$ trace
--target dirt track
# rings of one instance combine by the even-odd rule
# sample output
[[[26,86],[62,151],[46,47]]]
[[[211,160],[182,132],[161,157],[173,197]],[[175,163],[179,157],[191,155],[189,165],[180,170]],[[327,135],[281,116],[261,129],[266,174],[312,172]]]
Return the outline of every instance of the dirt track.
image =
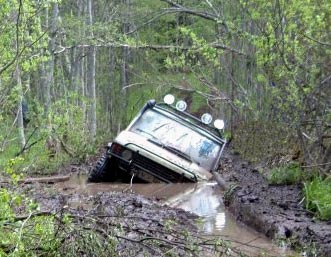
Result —
[[[331,256],[331,222],[324,222],[316,219],[304,209],[304,200],[301,191],[301,185],[277,186],[270,186],[259,172],[253,166],[246,162],[241,160],[239,155],[228,153],[224,153],[222,169],[220,172],[227,185],[232,185],[225,196],[225,202],[230,211],[235,215],[236,219],[250,226],[256,230],[263,233],[269,237],[275,239],[279,242],[285,243],[294,247],[298,246],[306,250],[306,256],[323,256],[327,257]]]

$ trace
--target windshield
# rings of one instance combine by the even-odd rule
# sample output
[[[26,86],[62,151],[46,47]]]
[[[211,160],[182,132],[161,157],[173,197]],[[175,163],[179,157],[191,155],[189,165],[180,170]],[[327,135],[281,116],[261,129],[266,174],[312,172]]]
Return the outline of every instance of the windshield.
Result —
[[[211,170],[216,160],[221,149],[221,145],[192,129],[154,110],[146,110],[143,114],[134,124],[130,129],[130,130],[143,136],[155,143],[174,153],[178,152],[178,155],[194,162],[208,170]]]

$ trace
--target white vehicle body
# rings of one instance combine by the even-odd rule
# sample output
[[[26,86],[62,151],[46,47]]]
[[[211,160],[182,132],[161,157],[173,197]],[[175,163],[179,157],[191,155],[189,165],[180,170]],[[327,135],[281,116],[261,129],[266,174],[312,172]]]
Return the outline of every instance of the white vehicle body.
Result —
[[[111,179],[125,178],[126,180],[134,178],[142,182],[164,182],[168,183],[185,182],[196,182],[204,180],[209,180],[212,176],[211,172],[217,169],[224,146],[225,142],[218,130],[204,124],[200,120],[185,112],[177,110],[163,103],[157,104],[152,99],[143,108],[126,129],[119,134],[108,147],[106,156],[104,161],[108,163],[100,164],[100,168],[109,170]],[[103,171],[95,171],[104,175],[108,174]]]

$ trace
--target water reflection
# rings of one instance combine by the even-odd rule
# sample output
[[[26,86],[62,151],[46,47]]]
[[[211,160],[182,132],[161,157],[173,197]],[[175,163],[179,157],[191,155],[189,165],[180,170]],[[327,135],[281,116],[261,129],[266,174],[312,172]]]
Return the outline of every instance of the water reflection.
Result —
[[[221,230],[224,228],[226,221],[224,211],[219,212],[221,208],[224,209],[222,205],[222,199],[219,194],[222,192],[218,192],[217,183],[200,183],[192,190],[189,193],[185,192],[167,200],[166,203],[173,207],[177,207],[196,214],[203,218],[203,224],[201,228],[203,232],[210,234],[214,233],[216,229],[217,230]]]
[[[198,184],[195,188],[177,195],[167,200],[166,203],[173,207],[181,208],[187,211],[192,212],[202,217],[203,221],[201,225],[201,231],[204,236],[215,238],[221,238],[230,241],[232,246],[238,248],[250,256],[293,256],[291,252],[288,249],[279,247],[273,244],[271,240],[241,224],[237,223],[233,217],[226,210],[221,197],[222,193],[216,183],[206,183]]]

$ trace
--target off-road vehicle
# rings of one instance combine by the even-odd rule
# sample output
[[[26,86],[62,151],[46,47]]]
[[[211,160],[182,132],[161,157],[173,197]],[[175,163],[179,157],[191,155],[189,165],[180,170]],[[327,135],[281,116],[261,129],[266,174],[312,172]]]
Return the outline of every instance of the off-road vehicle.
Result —
[[[94,169],[90,172],[88,180],[91,182],[112,181],[120,180],[124,182],[163,182],[167,183],[188,182],[197,182],[201,180],[207,180],[211,178],[211,172],[217,169],[223,149],[225,145],[225,140],[222,136],[221,130],[224,126],[224,122],[218,119],[214,121],[214,126],[211,126],[212,118],[210,114],[204,113],[200,119],[185,111],[187,106],[186,102],[181,100],[174,104],[175,100],[174,96],[168,94],[162,103],[158,103],[154,100],[149,100],[125,130],[120,133],[107,147],[106,153],[98,162]]]

